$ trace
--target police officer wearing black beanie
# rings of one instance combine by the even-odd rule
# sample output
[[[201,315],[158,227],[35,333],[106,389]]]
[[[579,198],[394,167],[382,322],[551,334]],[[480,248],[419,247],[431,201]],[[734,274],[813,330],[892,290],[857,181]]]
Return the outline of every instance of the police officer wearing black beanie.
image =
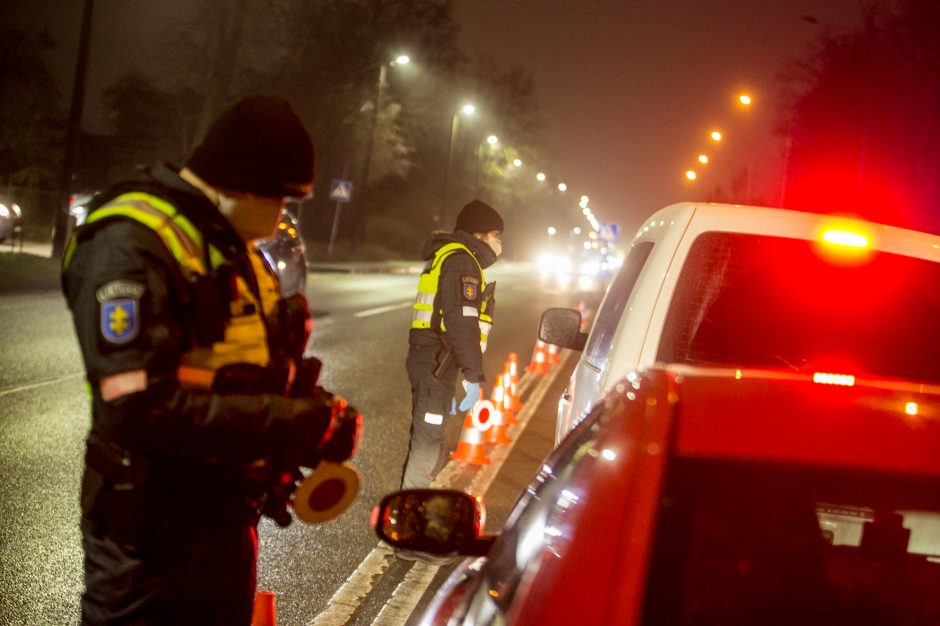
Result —
[[[418,292],[414,305],[406,366],[412,390],[412,421],[408,453],[403,470],[402,488],[427,487],[447,460],[444,444],[445,424],[449,415],[467,413],[478,398],[483,377],[483,357],[489,332],[493,322],[495,283],[486,283],[483,270],[493,264],[502,252],[501,234],[504,228],[503,220],[493,208],[476,199],[460,210],[453,232],[435,232],[423,246],[422,255],[427,263],[419,279]],[[465,386],[458,405],[456,395],[458,375],[462,375]]]
[[[68,244],[63,262],[63,286],[83,356],[92,403],[92,422],[87,441],[80,505],[86,587],[81,600],[82,624],[250,624],[256,577],[257,524],[262,513],[284,525],[290,521],[287,502],[300,466],[313,468],[322,460],[341,462],[356,452],[363,428],[360,415],[342,399],[315,386],[319,362],[303,359],[309,315],[303,295],[281,298],[276,274],[266,265],[253,240],[273,235],[285,198],[310,193],[314,179],[314,149],[306,130],[286,100],[256,95],[240,101],[214,123],[183,169],[155,165],[146,180],[123,183],[102,194]]]

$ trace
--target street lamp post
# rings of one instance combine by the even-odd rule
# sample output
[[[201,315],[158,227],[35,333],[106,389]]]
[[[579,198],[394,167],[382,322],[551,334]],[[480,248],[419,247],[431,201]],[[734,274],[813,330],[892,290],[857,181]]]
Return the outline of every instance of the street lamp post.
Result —
[[[439,222],[443,223],[447,214],[448,199],[449,191],[449,176],[454,154],[455,146],[455,141],[459,128],[459,122],[461,113],[468,115],[474,114],[476,109],[473,104],[467,103],[461,109],[453,114],[452,123],[449,141],[448,156],[445,167],[441,207],[438,219]]]
[[[369,185],[369,179],[373,149],[374,145],[379,112],[382,106],[382,98],[387,82],[387,67],[390,65],[405,65],[410,62],[410,58],[406,55],[399,55],[395,60],[390,63],[382,63],[379,67],[379,75],[373,105],[373,109],[370,124],[370,131],[368,137],[365,154],[361,181],[362,187],[360,204],[364,207]]]
[[[475,177],[475,194],[478,199],[480,195],[481,185],[481,176],[483,157],[483,146],[484,142],[489,145],[491,149],[497,145],[498,141],[498,137],[494,134],[490,134],[485,139],[480,141],[477,147],[477,159]]]

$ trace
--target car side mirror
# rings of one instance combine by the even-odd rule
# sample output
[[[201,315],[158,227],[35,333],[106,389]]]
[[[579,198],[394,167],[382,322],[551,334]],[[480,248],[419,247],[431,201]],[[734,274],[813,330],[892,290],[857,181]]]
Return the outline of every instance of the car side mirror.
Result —
[[[544,342],[579,351],[583,350],[587,340],[587,334],[581,331],[581,314],[577,309],[559,308],[550,308],[543,312],[539,325],[538,338]]]
[[[381,540],[396,547],[439,555],[459,554],[481,556],[487,553],[494,539],[480,536],[485,518],[485,509],[483,503],[475,497],[462,491],[434,489],[411,489],[392,493],[384,497],[372,513],[372,525]]]

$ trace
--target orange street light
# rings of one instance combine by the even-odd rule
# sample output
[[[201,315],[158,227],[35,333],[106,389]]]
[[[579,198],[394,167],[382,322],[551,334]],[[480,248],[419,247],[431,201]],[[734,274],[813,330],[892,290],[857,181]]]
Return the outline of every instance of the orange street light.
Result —
[[[709,158],[708,156],[704,154],[700,154],[697,158],[698,162],[704,165],[708,163],[709,162]]]
[[[721,141],[722,137],[722,135],[720,131],[716,130],[710,133],[710,138],[715,141]]]
[[[745,94],[741,94],[738,98],[739,102],[744,106],[748,106],[752,103],[752,99],[749,95]]]
[[[685,176],[688,180],[693,181],[697,178],[697,173],[693,170],[689,170],[685,172]]]

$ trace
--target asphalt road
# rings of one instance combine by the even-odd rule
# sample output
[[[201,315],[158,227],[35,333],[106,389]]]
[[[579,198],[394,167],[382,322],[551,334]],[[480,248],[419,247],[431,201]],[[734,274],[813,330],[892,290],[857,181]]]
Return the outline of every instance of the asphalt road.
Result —
[[[321,525],[294,524],[285,530],[263,520],[260,533],[259,588],[277,592],[278,624],[402,624],[430,598],[423,590],[437,584],[449,570],[402,562],[380,549],[368,522],[371,507],[386,493],[397,489],[410,423],[410,394],[403,366],[416,276],[405,274],[311,273],[307,292],[315,316],[311,351],[324,361],[323,386],[346,397],[366,415],[366,435],[356,463],[362,475],[362,488],[356,503],[338,519]],[[89,422],[81,362],[65,302],[57,291],[0,297],[0,568],[0,623],[12,625],[76,624],[82,584],[77,502],[84,438]],[[492,456],[494,464],[478,474],[453,465],[446,477],[454,487],[486,490],[489,530],[497,531],[519,493],[526,487],[552,444],[555,404],[574,361],[573,357],[545,377],[523,377],[526,428],[511,432],[517,443]],[[516,352],[524,366],[530,359],[540,312],[551,306],[576,306],[578,297],[542,291],[528,266],[501,263],[488,272],[488,279],[498,281],[497,316],[486,359],[487,379],[494,380],[510,352]],[[462,420],[454,419],[448,432],[455,442]]]

